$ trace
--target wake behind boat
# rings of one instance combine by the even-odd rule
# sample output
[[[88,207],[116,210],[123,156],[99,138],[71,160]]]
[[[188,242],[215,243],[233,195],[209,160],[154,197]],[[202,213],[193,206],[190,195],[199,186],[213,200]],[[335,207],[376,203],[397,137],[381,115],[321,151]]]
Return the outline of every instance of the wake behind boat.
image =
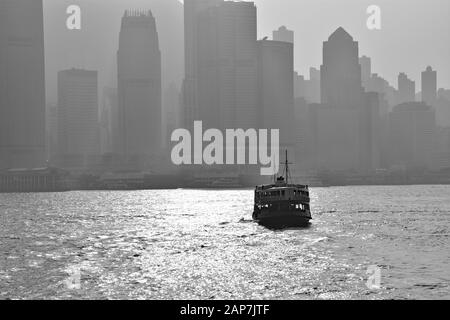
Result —
[[[255,192],[255,202],[254,206],[253,219],[262,225],[270,227],[282,228],[289,227],[297,227],[309,225],[311,219],[309,189],[307,185],[293,184],[289,183],[290,174],[289,169],[288,156],[286,151],[285,173],[285,177],[281,176],[276,179],[275,183],[256,187]]]

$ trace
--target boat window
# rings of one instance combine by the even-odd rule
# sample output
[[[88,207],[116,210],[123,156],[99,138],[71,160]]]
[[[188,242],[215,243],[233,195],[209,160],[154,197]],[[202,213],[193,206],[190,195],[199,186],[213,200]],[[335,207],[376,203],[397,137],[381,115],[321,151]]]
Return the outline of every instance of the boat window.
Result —
[[[281,195],[284,196],[285,196],[285,190],[282,190]]]

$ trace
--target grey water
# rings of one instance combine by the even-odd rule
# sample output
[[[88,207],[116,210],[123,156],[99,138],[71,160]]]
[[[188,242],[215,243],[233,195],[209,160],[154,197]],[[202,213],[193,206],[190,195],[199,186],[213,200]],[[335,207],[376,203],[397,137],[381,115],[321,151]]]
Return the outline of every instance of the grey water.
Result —
[[[41,194],[0,194],[0,299],[429,299],[450,299],[450,186],[385,186],[381,187],[339,187],[311,189],[313,222],[308,229],[269,230],[251,221],[253,190],[171,190],[115,192],[76,192]],[[379,287],[367,286],[373,266],[380,269]]]

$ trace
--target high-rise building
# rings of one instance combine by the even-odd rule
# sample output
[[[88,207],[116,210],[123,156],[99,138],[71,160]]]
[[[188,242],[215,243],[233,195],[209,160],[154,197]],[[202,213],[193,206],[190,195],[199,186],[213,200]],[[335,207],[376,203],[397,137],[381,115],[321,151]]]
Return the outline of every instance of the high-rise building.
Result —
[[[352,171],[366,174],[378,166],[378,145],[375,133],[378,128],[379,114],[379,101],[377,93],[369,94],[365,93],[362,86],[362,75],[357,42],[342,28],[338,28],[323,45],[323,63],[321,67],[321,91],[322,105],[318,106],[315,112],[317,124],[316,135],[317,164],[319,169],[337,171]]]
[[[45,80],[44,57],[43,7],[42,0],[1,0],[0,5],[0,168],[21,167],[36,167],[45,165]]]
[[[198,62],[199,58],[199,28],[200,14],[204,13],[207,9],[218,5],[224,1],[222,0],[184,0],[184,21],[185,55],[185,75],[182,90],[182,114],[184,127],[191,128],[195,120],[200,120],[199,116],[198,95],[198,80],[199,66]]]
[[[435,112],[433,108],[423,103],[415,102],[410,102],[395,106],[390,114],[389,119],[390,124],[389,128],[390,136],[390,164],[396,166],[402,166],[409,169],[420,168],[430,168],[432,164],[436,129],[436,123]]]
[[[294,43],[294,31],[286,29],[288,28],[284,26],[282,26],[277,30],[273,31],[273,39],[274,41],[278,41],[285,42]]]
[[[280,129],[280,148],[283,150],[288,149],[292,150],[294,146],[295,123],[294,122],[294,87],[292,73],[293,75],[293,44],[288,42],[263,40],[258,41],[259,51],[259,90],[261,114],[260,123],[262,128],[275,129]]]
[[[323,63],[321,67],[321,102],[340,109],[353,108],[357,108],[361,102],[361,96],[363,91],[361,77],[361,66],[359,62],[359,55],[358,42],[354,41],[350,34],[349,34],[341,27],[335,31],[323,45]]]
[[[251,2],[224,2],[206,10],[199,14],[199,36],[197,40],[197,89],[198,119],[203,121],[205,127],[226,129],[227,128],[255,128],[257,124],[258,108],[258,95],[257,22],[256,6]]]
[[[84,70],[80,69],[71,69],[58,72],[58,152],[59,164],[63,167],[82,167],[86,165],[88,158],[99,154],[99,132],[98,109],[98,75],[97,71]]]
[[[129,160],[141,170],[153,164],[155,157],[159,156],[161,149],[162,122],[161,99],[161,56],[155,18],[150,11],[130,10],[123,15],[119,41],[119,48],[117,56],[118,62],[118,93],[119,115],[119,142],[120,154]]]
[[[400,73],[398,76],[398,86],[397,99],[396,104],[401,104],[409,102],[414,102],[416,93],[415,90],[415,82],[409,79],[407,75],[404,73]]]
[[[430,106],[435,106],[437,99],[437,72],[432,69],[432,67],[428,66],[425,71],[424,70],[421,74],[421,83],[422,97],[422,101],[429,105]]]

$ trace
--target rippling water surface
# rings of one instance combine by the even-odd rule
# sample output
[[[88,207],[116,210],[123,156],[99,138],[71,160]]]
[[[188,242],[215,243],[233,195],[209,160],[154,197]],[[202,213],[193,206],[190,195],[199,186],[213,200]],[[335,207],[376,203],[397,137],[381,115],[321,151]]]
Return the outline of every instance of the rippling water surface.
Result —
[[[450,298],[450,187],[446,186],[344,187],[311,189],[314,222],[309,228],[278,231],[269,230],[252,222],[253,190],[220,191],[188,190],[121,192],[76,192],[45,194],[0,194],[0,299],[309,299],[373,299]],[[381,288],[371,290],[366,285],[369,276],[366,272],[371,264],[381,267]]]

